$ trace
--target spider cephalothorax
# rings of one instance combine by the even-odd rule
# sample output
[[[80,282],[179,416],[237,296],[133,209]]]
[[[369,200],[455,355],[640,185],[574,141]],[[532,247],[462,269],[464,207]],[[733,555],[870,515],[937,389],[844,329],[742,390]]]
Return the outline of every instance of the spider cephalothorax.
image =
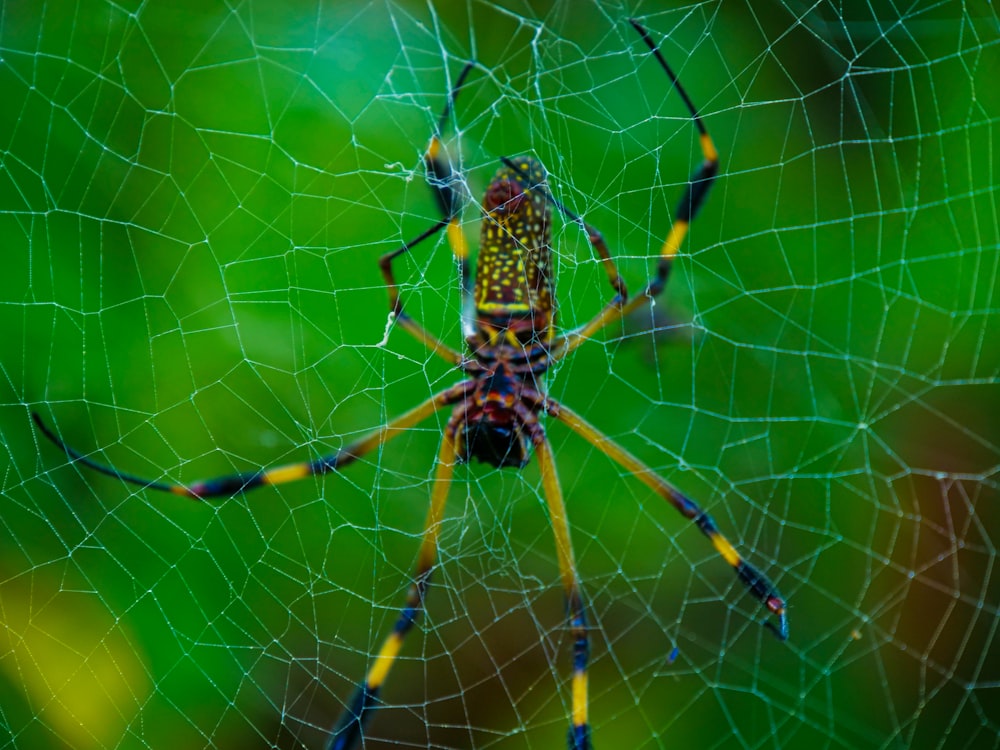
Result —
[[[473,458],[499,468],[510,466],[520,468],[528,463],[531,443],[529,424],[534,424],[543,405],[543,398],[527,378],[534,378],[533,373],[518,370],[501,357],[476,377],[471,393],[455,412],[460,415],[461,445],[460,457],[466,461]]]

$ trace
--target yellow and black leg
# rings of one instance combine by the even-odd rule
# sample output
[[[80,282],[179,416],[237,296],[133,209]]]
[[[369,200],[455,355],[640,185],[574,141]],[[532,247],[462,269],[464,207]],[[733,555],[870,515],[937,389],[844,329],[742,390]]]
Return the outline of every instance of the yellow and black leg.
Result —
[[[328,750],[349,750],[362,738],[366,724],[379,704],[379,693],[399,653],[405,638],[423,609],[425,597],[437,556],[438,536],[455,465],[458,461],[457,430],[464,413],[460,412],[449,421],[443,437],[432,493],[431,502],[424,528],[423,537],[413,581],[408,591],[406,602],[392,631],[386,639],[358,689],[333,729],[327,746]]]
[[[391,267],[393,261],[420,243],[444,229],[454,256],[459,261],[463,301],[463,335],[469,334],[473,281],[469,267],[468,246],[460,225],[459,216],[462,207],[461,174],[453,169],[443,152],[441,134],[449,118],[460,90],[474,65],[469,62],[463,69],[450,93],[424,157],[429,184],[442,217],[429,229],[396,250],[381,256],[379,263],[389,296],[389,304],[397,323],[431,350],[456,365],[462,363],[462,356],[435,337],[406,313],[400,300],[398,286]]]
[[[441,138],[446,127],[461,89],[474,64],[470,61],[463,69],[453,87],[424,156],[424,160],[428,175],[428,182],[440,212],[447,225],[447,237],[453,254],[459,266],[462,300],[462,335],[467,338],[474,333],[475,306],[473,299],[474,278],[470,266],[468,245],[461,227],[460,218],[465,192],[462,174],[453,168],[444,151]]]
[[[405,312],[399,296],[399,290],[392,268],[393,261],[427,239],[446,229],[446,234],[454,255],[459,262],[462,281],[463,307],[464,312],[471,301],[473,280],[470,274],[468,258],[468,247],[458,221],[463,199],[460,190],[462,183],[461,174],[453,169],[444,154],[440,138],[442,130],[447,123],[460,90],[474,65],[469,62],[463,69],[449,95],[448,101],[440,117],[424,158],[428,174],[428,182],[443,217],[427,230],[397,249],[382,256],[379,263],[389,297],[389,305],[397,323],[436,354],[456,365],[462,363],[462,356],[439,340]],[[465,316],[463,311],[463,329]]]
[[[781,640],[787,640],[788,630],[785,601],[776,587],[765,574],[746,561],[720,531],[713,518],[695,502],[676,489],[633,455],[596,429],[581,417],[559,403],[549,400],[546,404],[546,412],[568,426],[592,445],[617,463],[663,498],[700,529],[723,559],[733,568],[738,578],[765,607],[777,617],[777,625],[767,620],[764,625]]]
[[[151,480],[123,472],[114,467],[97,462],[67,444],[48,427],[37,413],[32,413],[32,417],[42,433],[75,462],[101,473],[131,484],[194,499],[225,498],[259,487],[283,484],[341,469],[365,454],[395,438],[405,430],[417,424],[445,406],[457,403],[470,392],[473,383],[465,381],[440,392],[423,403],[335,453],[314,460],[270,468],[259,471],[235,474],[196,482],[189,485]]]
[[[641,293],[629,300],[620,292],[589,322],[556,340],[552,346],[558,358],[564,357],[605,326],[629,314],[662,293],[668,280],[674,258],[687,234],[691,223],[701,208],[718,173],[719,155],[695,106],[646,29],[633,19],[629,20],[653,54],[684,102],[698,131],[703,160],[691,178],[675,211],[674,223],[661,249],[655,273]],[[605,260],[607,249],[602,254],[600,247],[594,243]],[[610,260],[608,256],[604,263],[607,269]]]
[[[590,651],[588,626],[584,601],[575,563],[563,497],[550,444],[540,426],[531,424],[533,441],[540,468],[546,501],[555,538],[557,554],[566,601],[570,630],[573,641],[573,665],[571,695],[571,723],[568,733],[568,746],[570,750],[587,750],[591,747],[588,711],[588,692],[587,669]]]

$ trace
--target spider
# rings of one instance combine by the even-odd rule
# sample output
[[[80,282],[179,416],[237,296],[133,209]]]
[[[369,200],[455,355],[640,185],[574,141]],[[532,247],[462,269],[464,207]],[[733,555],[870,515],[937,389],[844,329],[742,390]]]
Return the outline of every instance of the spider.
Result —
[[[719,162],[717,150],[693,104],[646,29],[637,20],[630,21],[686,105],[699,136],[703,160],[687,186],[659,255],[655,273],[640,294],[630,298],[602,235],[554,199],[547,186],[545,168],[532,156],[505,158],[486,191],[482,207],[483,218],[475,278],[469,274],[468,248],[459,223],[461,177],[442,152],[441,138],[462,87],[475,63],[466,64],[452,90],[424,156],[429,182],[442,218],[414,239],[379,259],[394,322],[466,375],[465,379],[333,454],[310,461],[206,480],[187,485],[147,480],[94,461],[65,443],[33,413],[40,431],[76,462],[120,480],[198,500],[233,496],[257,487],[281,484],[341,469],[442,409],[453,408],[442,438],[416,569],[399,618],[329,736],[328,750],[346,750],[359,742],[379,701],[379,693],[410,630],[422,611],[436,561],[440,526],[455,466],[474,459],[499,468],[525,466],[532,452],[537,457],[553,532],[573,644],[569,749],[584,750],[591,747],[587,700],[589,641],[585,600],[577,572],[560,482],[553,453],[540,417],[545,416],[561,422],[628,471],[698,527],[749,590],[778,620],[764,623],[781,641],[788,637],[786,603],[770,579],[741,556],[706,511],[573,411],[545,394],[541,378],[552,363],[570,354],[605,326],[656,298],[664,290],[675,256],[716,175]],[[442,230],[462,271],[462,329],[469,351],[463,355],[447,346],[405,312],[392,262]],[[615,295],[591,321],[564,334],[556,333],[554,284],[550,259],[552,208],[583,228],[602,263]]]

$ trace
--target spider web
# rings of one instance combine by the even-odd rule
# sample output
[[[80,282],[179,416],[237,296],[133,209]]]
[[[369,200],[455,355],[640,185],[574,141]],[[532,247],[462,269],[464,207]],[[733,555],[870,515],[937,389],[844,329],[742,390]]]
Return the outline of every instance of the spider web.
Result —
[[[549,372],[548,389],[705,506],[746,557],[773,578],[789,602],[791,640],[781,644],[760,626],[764,613],[692,525],[583,441],[550,424],[592,625],[591,720],[597,747],[995,747],[1000,745],[1000,657],[997,653],[1000,440],[997,127],[998,16],[986,1],[887,3],[463,3],[5,3],[0,20],[0,196],[4,267],[0,282],[0,442],[6,453],[0,521],[0,746],[15,748],[319,748],[396,618],[415,559],[444,418],[432,419],[337,475],[259,491],[211,506],[151,492],[73,466],[30,425],[34,409],[83,452],[150,479],[186,481],[320,456],[457,381],[456,373],[390,324],[377,259],[436,220],[420,157],[462,63],[477,60],[445,141],[477,197],[504,156],[530,152],[547,164],[555,197],[603,231],[632,290],[646,282],[684,184],[699,160],[695,128],[626,18],[641,17],[685,82],[722,154],[721,174],[657,305],[599,335]],[[404,644],[364,747],[552,748],[566,745],[571,660],[556,558],[536,465],[519,472],[476,465],[457,470],[426,614]],[[461,344],[456,268],[445,242],[428,242],[398,264],[407,310],[453,347]],[[560,327],[585,323],[612,294],[580,227],[555,222]],[[462,213],[467,236],[478,235],[475,202]]]

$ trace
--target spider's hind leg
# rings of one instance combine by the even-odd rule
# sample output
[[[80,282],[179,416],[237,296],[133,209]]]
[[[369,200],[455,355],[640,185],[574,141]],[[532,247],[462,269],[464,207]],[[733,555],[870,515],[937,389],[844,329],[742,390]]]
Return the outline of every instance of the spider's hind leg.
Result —
[[[467,336],[471,309],[473,279],[470,273],[467,245],[459,221],[463,195],[455,188],[462,182],[461,173],[453,169],[443,152],[440,136],[466,78],[475,65],[470,62],[465,66],[452,90],[424,156],[430,186],[442,216],[432,227],[397,249],[382,256],[379,263],[389,297],[390,310],[400,325],[429,349],[453,364],[460,365],[463,360],[462,355],[447,346],[404,311],[392,265],[393,261],[430,237],[445,229],[452,252],[459,263],[462,282],[463,314],[463,334]]]
[[[697,130],[703,160],[690,179],[675,211],[673,224],[662,246],[654,273],[642,291],[630,299],[620,292],[590,321],[559,338],[553,347],[561,359],[573,351],[604,327],[630,314],[660,295],[665,289],[675,256],[687,235],[691,224],[703,205],[718,173],[719,165],[719,154],[693,102],[647,30],[633,18],[629,22],[639,34],[682,99]],[[612,265],[606,249],[602,252],[592,232],[588,231],[607,268]],[[614,285],[616,280],[609,269],[609,276]]]

